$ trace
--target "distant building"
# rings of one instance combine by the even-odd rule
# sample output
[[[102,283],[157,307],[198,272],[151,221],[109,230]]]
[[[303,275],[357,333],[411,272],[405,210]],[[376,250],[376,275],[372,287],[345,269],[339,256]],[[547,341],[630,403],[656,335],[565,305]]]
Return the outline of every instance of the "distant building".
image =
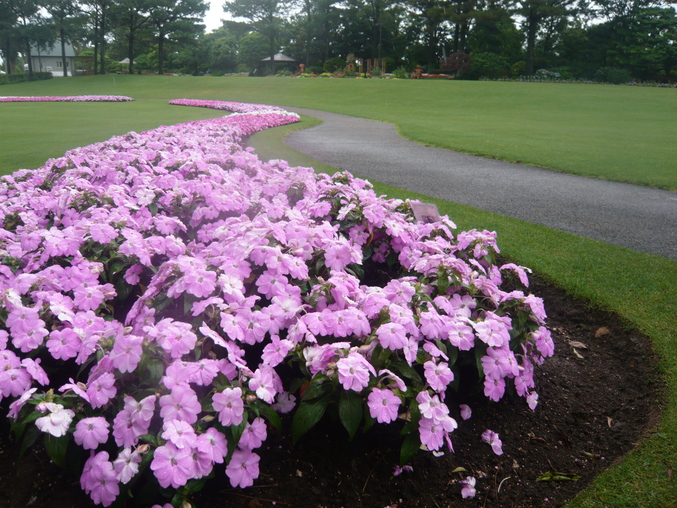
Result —
[[[38,72],[51,72],[54,77],[64,77],[63,61],[60,42],[58,40],[51,48],[43,49],[39,49],[33,45],[31,48],[31,55],[33,71]],[[65,44],[66,67],[69,76],[74,75],[75,63],[75,51],[70,43]]]

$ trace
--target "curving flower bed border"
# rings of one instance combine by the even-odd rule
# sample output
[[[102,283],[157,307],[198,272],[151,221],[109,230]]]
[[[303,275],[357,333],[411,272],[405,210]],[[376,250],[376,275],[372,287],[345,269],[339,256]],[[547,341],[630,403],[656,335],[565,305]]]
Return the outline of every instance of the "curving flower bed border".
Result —
[[[284,109],[279,107],[252,103],[244,103],[224,101],[214,100],[175,99],[174,99],[168,103],[172,105],[179,105],[195,107],[201,107],[227,111],[237,113],[248,113],[273,111],[278,112],[286,112]]]
[[[127,102],[135,100],[131,97],[121,96],[97,95],[85,95],[83,96],[12,96],[0,97],[0,102]]]
[[[536,408],[533,370],[554,352],[541,299],[527,293],[527,269],[511,264],[497,265],[495,233],[475,230],[459,232],[447,217],[431,223],[416,222],[409,202],[379,198],[368,183],[349,174],[317,175],[309,168],[290,167],[283,161],[261,162],[242,140],[258,130],[299,121],[297,115],[269,106],[182,100],[171,103],[247,111],[217,119],[193,122],[118,137],[68,152],[35,171],[21,170],[0,180],[0,391],[0,399],[11,399],[9,416],[27,446],[41,436],[51,457],[61,465],[74,454],[83,455],[82,487],[95,503],[107,506],[120,496],[131,495],[139,482],[153,485],[179,507],[221,466],[233,487],[250,487],[258,475],[258,453],[270,425],[281,428],[280,414],[293,412],[291,435],[296,441],[334,406],[349,436],[378,424],[402,422],[402,465],[422,447],[434,452],[449,447],[458,418],[471,418],[471,407],[453,405],[453,391],[476,386],[495,402],[510,388]],[[498,454],[502,453],[499,435],[488,429],[480,438]],[[466,479],[462,497],[474,495],[475,479]]]

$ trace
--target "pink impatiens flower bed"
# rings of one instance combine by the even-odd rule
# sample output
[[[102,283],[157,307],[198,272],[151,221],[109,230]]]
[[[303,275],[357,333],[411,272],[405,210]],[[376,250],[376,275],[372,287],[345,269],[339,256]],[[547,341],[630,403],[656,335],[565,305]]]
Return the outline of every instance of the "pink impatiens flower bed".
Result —
[[[334,404],[349,436],[379,424],[402,424],[403,464],[420,448],[453,450],[450,434],[459,426],[455,417],[471,418],[471,409],[453,402],[463,374],[465,383],[478,384],[489,399],[500,400],[508,384],[534,408],[537,402],[533,371],[553,350],[541,299],[527,293],[527,270],[513,264],[497,265],[495,234],[487,231],[458,231],[447,217],[426,225],[415,220],[409,203],[376,196],[369,183],[342,172],[330,177],[280,161],[263,162],[241,142],[253,132],[298,121],[298,115],[258,105],[250,112],[130,134],[74,150],[34,171],[22,170],[0,180],[0,395],[18,434],[29,440],[42,435],[48,452],[57,463],[63,463],[68,445],[84,455],[80,484],[96,503],[108,506],[121,496],[131,495],[140,481],[153,483],[179,507],[212,474],[226,475],[233,487],[250,487],[259,475],[259,450],[271,426],[283,428],[282,415],[290,413],[292,437],[297,441]],[[489,429],[480,439],[501,454],[500,437]]]
[[[127,102],[135,100],[131,97],[121,96],[97,95],[83,95],[81,96],[12,96],[0,97],[0,102]]]
[[[257,104],[232,102],[226,101],[208,100],[176,99],[170,101],[170,104],[197,107],[201,107],[213,109],[229,111],[237,113],[250,113],[264,111],[285,111],[280,107]]]

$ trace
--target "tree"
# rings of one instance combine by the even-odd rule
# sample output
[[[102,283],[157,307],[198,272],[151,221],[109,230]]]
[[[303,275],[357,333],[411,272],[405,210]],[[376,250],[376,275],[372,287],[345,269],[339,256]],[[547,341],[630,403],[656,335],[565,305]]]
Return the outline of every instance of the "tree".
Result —
[[[658,72],[663,71],[668,79],[673,69],[677,64],[677,18],[673,7],[666,8],[654,7],[637,7],[627,16],[625,25],[621,33],[625,63],[635,75],[643,79],[653,79]]]
[[[91,28],[90,39],[94,46],[94,73],[101,72],[99,73],[104,74],[106,70],[105,52],[106,46],[106,36],[110,31],[108,24],[111,11],[113,5],[113,0],[82,0],[83,5],[87,7],[85,10],[86,15],[89,19]],[[99,60],[99,68],[97,72],[97,60]]]
[[[552,28],[554,22],[564,19],[572,13],[572,9],[576,0],[520,0],[516,2],[515,13],[521,16],[524,20],[523,24],[527,39],[526,56],[526,75],[532,75],[534,71],[534,56],[538,33],[547,23]],[[566,26],[558,25],[558,28],[562,29]]]
[[[282,16],[286,15],[291,5],[291,0],[234,0],[225,2],[223,9],[237,18],[243,18],[249,21],[259,33],[267,39],[268,43],[268,53],[270,60],[270,72],[274,74],[274,56],[277,52],[277,47],[276,40],[280,37],[283,25]]]
[[[502,6],[491,3],[483,9],[477,11],[475,15],[475,22],[468,36],[467,46],[473,58],[477,53],[491,53],[502,57],[511,65],[521,59],[523,38],[507,9]]]
[[[118,0],[112,11],[112,15],[114,23],[124,28],[127,49],[126,53],[129,60],[128,70],[131,75],[134,71],[134,59],[136,58],[135,47],[136,37],[139,32],[150,25],[149,11],[152,5],[151,0]]]
[[[440,44],[440,30],[442,23],[447,19],[447,6],[448,2],[444,0],[409,0],[408,2],[413,11],[417,25],[422,28],[424,42],[427,50],[426,52],[427,68],[432,69],[438,66],[439,57],[438,53]]]
[[[17,51],[16,35],[14,28],[17,20],[15,14],[10,7],[10,0],[0,0],[0,49],[6,68],[7,74],[11,74],[16,61]]]
[[[7,9],[11,18],[15,20],[15,24],[12,30],[27,60],[29,76],[32,80],[33,69],[31,56],[31,45],[38,42],[45,35],[41,33],[43,27],[41,26],[42,18],[40,13],[41,5],[37,0],[8,0],[6,4]]]
[[[67,63],[65,49],[66,42],[72,42],[71,37],[73,26],[73,18],[80,12],[79,7],[70,0],[50,0],[46,3],[45,8],[50,15],[55,29],[58,34],[61,46],[62,64],[64,77],[68,77]],[[71,69],[71,75],[75,70]]]
[[[150,7],[149,18],[156,31],[158,47],[158,74],[164,73],[165,43],[170,35],[180,37],[189,32],[196,33],[196,23],[202,20],[207,9],[207,6],[203,0],[154,0],[154,6]]]

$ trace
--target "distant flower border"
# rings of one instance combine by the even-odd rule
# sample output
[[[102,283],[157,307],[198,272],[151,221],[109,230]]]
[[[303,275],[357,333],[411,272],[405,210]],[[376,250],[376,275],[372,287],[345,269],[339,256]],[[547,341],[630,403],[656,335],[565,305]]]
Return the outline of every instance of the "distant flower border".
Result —
[[[178,105],[196,107],[201,107],[227,111],[235,113],[249,113],[270,112],[274,112],[278,113],[286,111],[282,108],[274,106],[250,103],[244,103],[224,101],[214,100],[173,99],[168,103],[171,105]]]
[[[14,96],[0,97],[0,102],[126,102],[133,101],[133,98],[124,96],[98,95],[84,95],[82,96]]]

